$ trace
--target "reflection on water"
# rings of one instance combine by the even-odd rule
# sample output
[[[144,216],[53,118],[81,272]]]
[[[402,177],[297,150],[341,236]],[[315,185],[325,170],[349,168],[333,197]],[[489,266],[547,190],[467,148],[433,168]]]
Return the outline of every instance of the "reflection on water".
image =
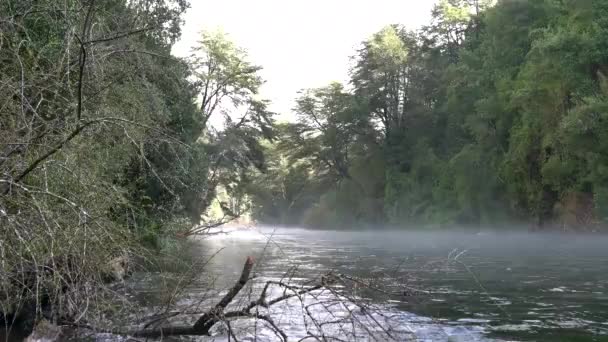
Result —
[[[330,305],[331,309],[311,305],[311,316],[333,315],[322,319],[331,321],[346,315],[356,318],[358,326],[343,327],[344,322],[323,328],[345,340],[367,341],[366,335],[376,334],[376,341],[389,340],[383,333],[389,330],[395,340],[436,341],[608,341],[608,236],[598,236],[473,233],[368,231],[362,232],[316,231],[300,229],[276,229],[267,227],[250,230],[239,230],[196,242],[192,252],[201,260],[212,258],[198,278],[186,288],[179,305],[205,307],[217,302],[223,292],[238,280],[245,258],[250,255],[256,258],[255,277],[241,293],[241,298],[233,303],[233,307],[247,303],[259,293],[266,281],[286,279],[292,284],[305,284],[331,270],[372,284],[382,292],[363,287],[349,289],[348,294],[375,309],[367,311],[338,304]],[[317,291],[299,302],[292,300],[273,307],[269,312],[292,340],[296,341],[317,329],[303,312],[303,301],[334,303],[345,291],[340,294]],[[239,330],[242,341],[278,341],[276,334],[251,320],[240,320],[232,327]],[[217,327],[215,341],[226,340],[227,331]],[[283,289],[272,287],[272,296],[281,296]]]
[[[246,255],[256,256],[257,287],[268,279],[282,279],[290,269],[290,280],[301,284],[330,270],[381,284],[391,295],[361,288],[357,296],[383,308],[379,314],[390,327],[415,336],[418,341],[462,341],[500,339],[504,340],[585,341],[608,340],[608,238],[604,236],[509,234],[383,232],[346,232],[261,228],[254,230],[244,230],[199,241],[195,252],[203,259],[221,250],[210,262],[207,274],[213,277],[200,280],[189,289],[193,298],[197,297],[197,288],[205,288],[213,284],[218,290],[230,286],[239,275]],[[275,309],[283,327],[295,336],[302,336],[306,330],[306,322],[298,321],[302,314],[284,305]]]

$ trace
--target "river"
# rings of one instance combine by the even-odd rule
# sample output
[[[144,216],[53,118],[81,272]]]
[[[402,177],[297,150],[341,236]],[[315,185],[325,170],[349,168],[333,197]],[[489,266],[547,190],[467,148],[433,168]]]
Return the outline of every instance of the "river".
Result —
[[[200,260],[212,258],[206,266],[206,275],[187,289],[192,300],[212,286],[218,289],[229,287],[239,276],[245,258],[250,255],[256,258],[255,281],[259,285],[268,280],[285,279],[287,272],[292,283],[304,283],[330,271],[382,284],[383,292],[363,288],[356,294],[359,299],[381,310],[418,341],[608,341],[608,237],[597,235],[555,235],[524,233],[417,232],[375,231],[323,231],[265,227],[219,235],[196,242],[193,251]],[[307,329],[295,316],[302,314],[301,310],[294,313],[279,307],[279,324],[290,335],[301,338]],[[424,291],[399,295],[412,288]]]

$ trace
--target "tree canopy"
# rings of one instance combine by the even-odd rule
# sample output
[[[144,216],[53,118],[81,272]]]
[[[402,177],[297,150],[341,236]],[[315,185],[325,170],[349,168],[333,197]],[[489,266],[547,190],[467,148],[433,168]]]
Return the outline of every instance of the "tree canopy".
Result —
[[[396,226],[419,224],[459,224],[475,226],[497,222],[524,223],[537,227],[559,227],[565,229],[596,229],[604,223],[606,199],[605,155],[602,114],[606,92],[606,47],[603,35],[608,27],[605,19],[606,5],[602,1],[566,2],[554,0],[532,1],[462,1],[442,0],[434,7],[431,23],[416,32],[397,25],[387,26],[363,42],[355,57],[349,85],[332,84],[325,88],[305,90],[296,105],[297,121],[283,126],[284,141],[268,146],[269,156],[289,161],[288,166],[308,169],[309,176],[292,180],[310,192],[300,211],[265,214],[265,204],[258,212],[262,220],[281,218],[282,223],[327,226],[361,226],[380,223]]]

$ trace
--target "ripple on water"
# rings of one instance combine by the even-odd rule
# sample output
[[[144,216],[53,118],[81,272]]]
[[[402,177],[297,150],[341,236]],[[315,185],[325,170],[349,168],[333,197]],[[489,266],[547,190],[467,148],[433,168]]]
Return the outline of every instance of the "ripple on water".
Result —
[[[378,305],[385,305],[376,313],[381,317],[390,315],[392,321],[385,324],[404,334],[406,330],[422,341],[488,341],[487,333],[498,331],[513,331],[512,336],[522,336],[521,331],[529,331],[534,334],[536,329],[580,329],[582,334],[593,334],[599,328],[606,330],[608,317],[602,311],[608,302],[604,289],[608,286],[608,265],[604,262],[608,252],[598,252],[586,259],[571,257],[579,253],[585,255],[589,249],[587,244],[579,244],[578,249],[572,249],[571,240],[557,241],[546,249],[538,250],[539,243],[526,235],[521,239],[514,237],[511,242],[491,236],[481,237],[464,236],[457,238],[436,234],[420,235],[394,232],[385,234],[345,232],[315,232],[298,229],[276,231],[275,242],[281,246],[281,252],[260,269],[260,274],[279,279],[290,266],[298,266],[298,282],[304,282],[331,268],[357,276],[371,277],[375,273],[392,272],[419,288],[430,291],[431,296],[421,300],[422,304],[418,306],[408,300],[407,309],[421,314],[438,315],[438,319],[427,319],[402,311],[406,304],[394,297],[389,303],[381,295],[371,301]],[[230,246],[245,254],[250,250],[261,251],[267,243],[267,237],[256,238],[246,234],[233,240],[238,242]],[[295,310],[291,316],[288,308],[283,312],[277,312],[284,327],[299,337],[306,324],[298,319],[296,313],[301,316],[302,310]],[[458,264],[445,262],[446,257],[454,247],[467,248],[472,251],[458,259],[468,265],[479,281],[473,281],[471,274]],[[490,322],[459,322],[458,318],[489,318]],[[556,253],[562,249],[572,250],[568,257],[560,258]],[[392,288],[396,285],[380,277],[374,278]],[[486,292],[479,289],[480,282],[493,296],[481,295]],[[494,317],[484,313],[496,310]],[[217,269],[222,273],[224,266],[220,264]],[[593,238],[599,246],[601,239]],[[223,236],[214,241],[219,244]],[[274,338],[270,332],[269,341]]]

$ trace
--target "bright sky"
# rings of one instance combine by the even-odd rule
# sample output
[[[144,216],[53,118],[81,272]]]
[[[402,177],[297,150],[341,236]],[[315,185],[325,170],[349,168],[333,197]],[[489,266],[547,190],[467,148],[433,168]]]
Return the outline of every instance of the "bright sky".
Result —
[[[299,89],[324,86],[332,81],[346,81],[350,64],[350,56],[354,55],[361,42],[386,25],[400,23],[414,30],[429,21],[431,8],[436,0],[191,0],[191,8],[186,14],[181,41],[176,44],[173,53],[179,56],[186,56],[198,39],[200,31],[221,29],[239,46],[248,51],[251,62],[264,68],[260,74],[267,81],[261,91],[263,97],[272,100],[271,109],[280,114],[282,118],[288,118]]]

